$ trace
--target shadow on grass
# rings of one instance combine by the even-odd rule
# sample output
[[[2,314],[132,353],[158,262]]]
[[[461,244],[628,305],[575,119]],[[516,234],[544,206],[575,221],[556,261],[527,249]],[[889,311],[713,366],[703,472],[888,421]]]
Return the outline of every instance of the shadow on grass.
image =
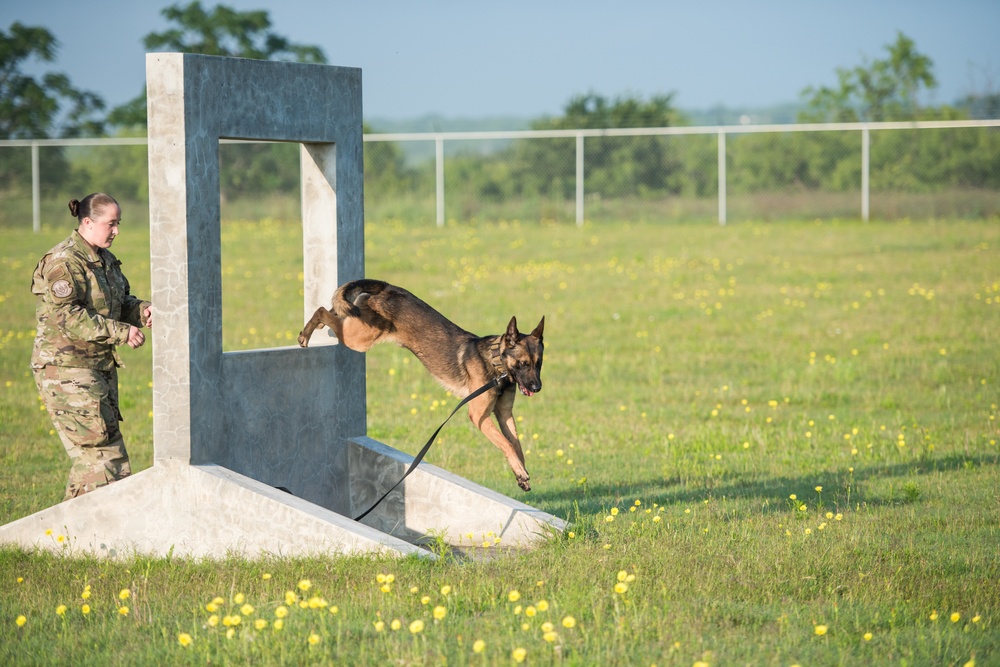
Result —
[[[927,474],[998,466],[1000,455],[969,456],[956,454],[940,458],[924,459],[906,463],[857,467],[852,471],[828,471],[798,476],[765,477],[749,473],[733,473],[720,476],[652,478],[611,483],[587,485],[582,494],[576,490],[532,491],[531,503],[554,515],[573,520],[577,514],[596,514],[615,506],[629,506],[638,498],[647,506],[654,502],[664,506],[690,504],[711,498],[753,502],[764,513],[786,511],[790,494],[796,494],[799,500],[811,504],[822,497],[823,504],[831,508],[862,503],[872,506],[900,505],[915,502],[923,496],[919,485],[907,483]],[[871,482],[896,478],[905,480],[898,488],[892,484],[888,493],[872,490]],[[824,489],[821,494],[814,490],[818,485]]]

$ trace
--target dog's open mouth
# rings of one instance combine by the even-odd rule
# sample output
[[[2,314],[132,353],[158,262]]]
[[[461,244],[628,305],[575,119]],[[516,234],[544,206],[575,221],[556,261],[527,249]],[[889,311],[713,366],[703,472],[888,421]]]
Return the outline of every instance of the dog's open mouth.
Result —
[[[532,391],[528,389],[523,385],[522,384],[518,384],[519,389],[521,393],[527,397],[533,396],[535,392]]]

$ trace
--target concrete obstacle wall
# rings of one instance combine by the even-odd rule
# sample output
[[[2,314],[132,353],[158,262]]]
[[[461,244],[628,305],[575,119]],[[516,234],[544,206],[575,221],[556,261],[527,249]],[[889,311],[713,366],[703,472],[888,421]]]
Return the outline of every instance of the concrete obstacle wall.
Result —
[[[154,466],[130,478],[1,527],[0,541],[44,548],[62,548],[44,534],[48,529],[67,535],[75,550],[110,555],[132,552],[206,556],[382,551],[428,554],[418,546],[430,534],[455,546],[469,545],[465,535],[498,535],[502,546],[525,547],[566,526],[561,520],[424,463],[362,523],[352,521],[398,479],[413,458],[366,437],[365,357],[338,344],[327,329],[316,333],[308,349],[293,347],[243,352],[222,351],[222,282],[218,151],[220,139],[241,139],[298,142],[301,146],[304,297],[304,319],[329,302],[337,285],[364,275],[363,159],[360,69],[179,54],[147,54],[152,295],[156,318],[153,340]]]

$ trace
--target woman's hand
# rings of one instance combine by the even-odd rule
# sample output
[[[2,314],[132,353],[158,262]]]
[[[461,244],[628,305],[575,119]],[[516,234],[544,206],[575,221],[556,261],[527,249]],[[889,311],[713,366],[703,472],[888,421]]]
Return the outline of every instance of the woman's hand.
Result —
[[[142,346],[145,341],[145,336],[139,328],[130,325],[128,336],[127,343],[131,348],[135,349]]]

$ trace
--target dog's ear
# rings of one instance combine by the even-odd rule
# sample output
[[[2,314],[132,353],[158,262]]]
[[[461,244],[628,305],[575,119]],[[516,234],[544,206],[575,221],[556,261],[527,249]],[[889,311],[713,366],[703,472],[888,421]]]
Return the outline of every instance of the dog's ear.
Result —
[[[543,316],[539,323],[531,333],[530,335],[538,339],[539,342],[543,342],[544,316]]]
[[[516,317],[512,316],[505,333],[506,346],[511,347],[517,345],[520,335],[517,328]]]

